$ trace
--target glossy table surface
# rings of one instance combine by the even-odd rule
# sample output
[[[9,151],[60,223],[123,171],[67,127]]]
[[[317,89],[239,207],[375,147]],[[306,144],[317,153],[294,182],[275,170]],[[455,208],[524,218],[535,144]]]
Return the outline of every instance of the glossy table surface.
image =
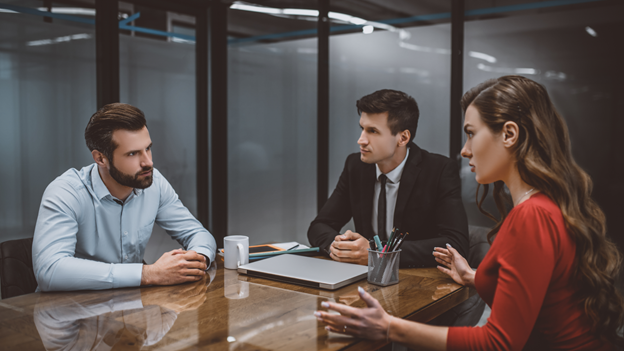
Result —
[[[457,284],[434,268],[422,269],[400,269],[398,284],[386,287],[371,285],[365,279],[335,291],[322,290],[240,275],[236,271],[224,269],[222,258],[215,269],[214,264],[205,279],[199,282],[174,286],[56,293],[34,293],[0,301],[0,350],[133,350],[146,349],[179,350],[372,350],[385,346],[385,341],[375,342],[327,332],[313,314],[327,300],[358,307],[366,306],[357,293],[357,287],[361,286],[375,297],[389,313],[399,317],[421,322],[427,322],[465,300],[475,292]]]

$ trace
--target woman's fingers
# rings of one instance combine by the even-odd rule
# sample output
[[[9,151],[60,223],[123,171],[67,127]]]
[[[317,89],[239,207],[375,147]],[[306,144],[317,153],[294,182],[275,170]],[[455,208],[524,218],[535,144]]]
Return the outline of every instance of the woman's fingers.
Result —
[[[449,267],[451,266],[451,262],[450,261],[446,261],[442,259],[438,258],[436,258],[436,260],[437,262],[446,266]]]
[[[381,306],[377,299],[376,299],[366,292],[363,288],[358,286],[358,290],[359,294],[362,299],[366,303],[368,307],[377,308],[381,308]]]
[[[330,310],[333,310],[340,313],[341,315],[349,317],[354,317],[358,315],[359,313],[359,309],[352,307],[336,303],[332,303],[325,301],[321,303],[321,306]]]
[[[453,257],[454,256],[450,253],[447,254],[434,251],[432,254],[434,255],[432,256],[443,258],[449,258],[449,259]]]
[[[436,247],[432,253],[434,257],[442,259],[446,261],[452,261],[454,257],[453,258],[453,253],[447,249],[444,249]]]
[[[345,315],[333,314],[321,311],[316,311],[315,314],[318,319],[328,324],[344,326],[345,325],[352,325],[355,323],[355,319]]]
[[[360,326],[358,320],[343,315],[331,314],[326,312],[320,311],[316,311],[315,314],[318,320],[326,324],[326,329],[335,332],[343,334],[355,335],[359,335]]]
[[[449,244],[447,243],[446,245],[449,251],[453,257],[453,258],[457,258],[462,257],[460,253],[459,255],[459,252]]]
[[[347,326],[333,326],[327,325],[325,328],[326,330],[337,333],[342,334],[357,336],[359,333],[353,328],[351,328]]]

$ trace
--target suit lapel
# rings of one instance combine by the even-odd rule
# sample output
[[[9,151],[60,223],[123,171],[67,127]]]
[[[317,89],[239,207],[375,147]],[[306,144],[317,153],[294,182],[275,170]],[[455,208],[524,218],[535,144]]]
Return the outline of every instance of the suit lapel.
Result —
[[[369,239],[373,239],[372,216],[375,184],[376,180],[376,169],[374,164],[365,164],[361,174],[361,197],[362,195],[361,207],[364,229],[364,233],[359,233]]]
[[[421,170],[419,164],[422,159],[422,152],[420,148],[411,142],[409,145],[410,149],[409,155],[405,165],[401,176],[394,216],[394,221],[393,225],[401,230],[402,221],[404,214],[405,208],[411,195],[418,176]]]

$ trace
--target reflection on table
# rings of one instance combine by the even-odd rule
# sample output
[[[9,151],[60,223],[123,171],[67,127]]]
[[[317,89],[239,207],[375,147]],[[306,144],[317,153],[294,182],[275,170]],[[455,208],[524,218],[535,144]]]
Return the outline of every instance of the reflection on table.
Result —
[[[361,286],[375,297],[390,314],[425,323],[468,298],[471,291],[454,283],[435,269],[401,269],[399,284],[383,287],[368,284],[365,279],[335,291],[329,291],[241,275],[234,270],[224,270],[220,259],[218,268],[212,267],[205,279],[195,283],[164,287],[152,287],[98,291],[55,293],[35,293],[0,301],[0,344],[0,348],[27,350],[184,350],[188,349],[213,350],[372,350],[383,346],[385,341],[373,342],[327,332],[312,313],[322,308],[321,303],[327,300],[358,307],[366,306],[357,293],[357,287]]]
[[[35,305],[33,315],[34,323],[46,350],[110,350],[117,344],[137,345],[139,348],[156,344],[166,335],[174,324],[180,312],[197,309],[206,299],[205,291],[216,275],[216,268],[212,267],[208,272],[208,279],[193,284],[181,285],[177,290],[166,287],[155,287],[149,290],[141,289],[123,289],[88,292],[79,294],[69,293],[58,293],[40,294]]]

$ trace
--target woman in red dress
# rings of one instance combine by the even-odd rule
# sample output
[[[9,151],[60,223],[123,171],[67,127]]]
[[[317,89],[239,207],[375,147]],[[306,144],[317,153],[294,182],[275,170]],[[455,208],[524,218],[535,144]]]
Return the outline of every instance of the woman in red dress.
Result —
[[[554,107],[544,87],[529,79],[518,76],[506,76],[484,82],[466,93],[461,101],[465,114],[464,130],[468,138],[461,155],[467,158],[478,183],[485,184],[486,192],[477,202],[479,209],[491,218],[497,220],[480,208],[487,191],[487,184],[494,183],[494,197],[502,218],[487,236],[493,245],[475,273],[464,258],[452,247],[432,248],[440,269],[458,283],[475,289],[491,308],[492,314],[484,327],[440,327],[407,321],[388,315],[376,300],[360,288],[360,295],[369,307],[361,309],[323,301],[323,306],[341,313],[336,316],[320,310],[314,314],[332,331],[377,340],[383,339],[400,343],[416,349],[449,350],[611,350],[624,341],[618,331],[624,324],[624,307],[622,297],[614,285],[622,259],[616,247],[607,237],[604,214],[590,197],[592,186],[590,178],[575,162],[571,153],[569,136],[565,123]],[[507,185],[514,207],[508,214],[504,205],[505,193],[503,185]]]

